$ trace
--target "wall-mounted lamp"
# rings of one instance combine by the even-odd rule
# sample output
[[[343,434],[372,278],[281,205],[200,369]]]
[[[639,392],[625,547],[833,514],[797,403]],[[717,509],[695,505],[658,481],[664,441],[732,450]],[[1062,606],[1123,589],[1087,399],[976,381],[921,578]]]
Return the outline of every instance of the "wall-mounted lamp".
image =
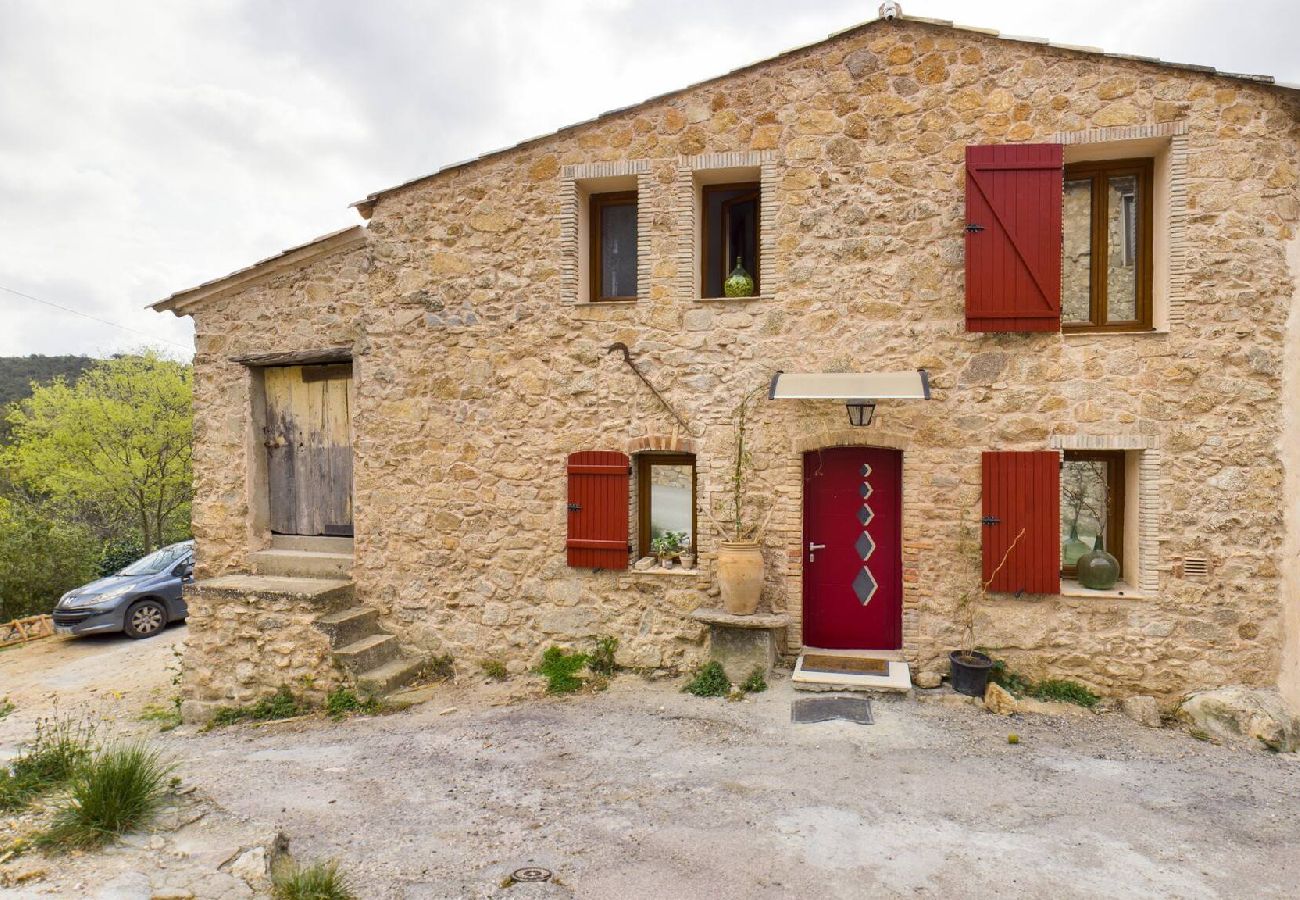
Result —
[[[874,400],[851,400],[846,402],[846,408],[851,426],[858,427],[870,426],[872,420],[876,404]]]

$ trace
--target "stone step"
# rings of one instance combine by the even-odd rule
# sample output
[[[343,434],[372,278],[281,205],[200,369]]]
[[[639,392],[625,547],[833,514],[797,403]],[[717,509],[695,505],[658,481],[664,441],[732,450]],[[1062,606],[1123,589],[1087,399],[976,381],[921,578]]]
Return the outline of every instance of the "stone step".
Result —
[[[292,535],[281,535],[277,534],[271,536],[271,542],[270,549],[353,554],[353,539],[349,537]]]
[[[903,661],[884,659],[875,653],[837,653],[833,651],[809,651],[801,653],[791,678],[794,690],[827,691],[876,691],[894,693],[908,693],[912,688],[909,664]],[[872,660],[881,664],[883,672],[826,671],[804,664],[809,656],[817,657],[838,656],[848,659]]]
[[[383,633],[369,635],[334,650],[334,657],[352,673],[364,673],[382,666],[400,657],[400,648],[396,637],[390,634]]]
[[[378,667],[361,673],[356,677],[358,688],[369,695],[382,696],[409,684],[417,678],[426,664],[426,660],[422,658],[400,657]]]
[[[232,574],[195,582],[185,586],[185,593],[205,595],[213,602],[227,602],[233,600],[241,602],[256,601],[265,604],[287,601],[295,602],[302,601],[315,605],[322,614],[354,605],[354,585],[350,580],[243,574]]]
[[[378,621],[379,615],[378,610],[364,606],[359,605],[346,608],[322,617],[316,621],[317,626],[330,637],[332,647],[339,648],[355,642],[364,637],[381,633]]]
[[[252,566],[255,573],[260,575],[317,578],[336,578],[349,576],[354,557],[349,553],[341,553],[295,550],[272,549],[259,551],[251,555]]]

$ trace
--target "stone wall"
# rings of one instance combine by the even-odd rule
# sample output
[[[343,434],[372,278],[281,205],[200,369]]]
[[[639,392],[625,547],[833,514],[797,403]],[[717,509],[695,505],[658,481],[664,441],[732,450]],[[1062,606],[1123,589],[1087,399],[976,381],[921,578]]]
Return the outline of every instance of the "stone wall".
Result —
[[[242,568],[251,534],[245,485],[251,430],[247,373],[230,355],[354,342],[356,390],[356,590],[407,643],[454,654],[466,669],[485,656],[528,667],[547,643],[615,633],[629,662],[680,668],[700,655],[701,631],[685,614],[704,602],[717,536],[700,514],[701,575],[594,573],[565,567],[565,455],[581,449],[631,450],[644,435],[672,433],[677,424],[608,345],[619,340],[688,424],[696,449],[701,510],[722,490],[730,446],[730,414],[742,397],[763,390],[774,371],[930,370],[935,400],[881,403],[871,428],[847,429],[842,404],[762,401],[751,440],[759,489],[778,506],[764,539],[769,566],[763,608],[801,615],[801,454],[849,442],[904,450],[904,653],[921,668],[936,668],[959,637],[953,601],[979,574],[959,549],[963,533],[978,528],[981,450],[1047,450],[1050,438],[1133,435],[1162,448],[1150,505],[1155,589],[1124,598],[993,597],[979,609],[978,641],[1030,669],[1079,679],[1106,693],[1159,693],[1276,679],[1281,642],[1280,365],[1291,284],[1283,248],[1296,229],[1297,109],[1292,94],[1239,81],[911,23],[880,24],[403,187],[376,200],[367,246],[203,305],[197,312],[196,533],[203,576]],[[1184,251],[1167,277],[1184,283],[1185,320],[1153,334],[969,334],[963,329],[963,155],[966,144],[1042,140],[1091,128],[1185,125],[1190,160],[1175,192],[1187,210]],[[763,153],[763,297],[704,301],[692,296],[693,234],[682,223],[694,177],[687,161],[706,154]],[[642,247],[650,253],[638,302],[596,306],[574,301],[572,243],[564,239],[573,194],[561,168],[630,161],[638,175]],[[1181,578],[1183,555],[1210,558],[1209,580]]]

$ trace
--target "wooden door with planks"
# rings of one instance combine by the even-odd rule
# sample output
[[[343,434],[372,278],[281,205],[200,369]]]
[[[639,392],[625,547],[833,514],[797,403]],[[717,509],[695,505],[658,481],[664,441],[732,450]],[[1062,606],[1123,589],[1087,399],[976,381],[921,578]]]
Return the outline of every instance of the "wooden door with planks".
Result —
[[[353,480],[353,454],[350,416],[355,397],[351,363],[272,367],[264,368],[265,406],[264,441],[267,451],[270,529],[275,534],[352,536],[353,532],[352,484]]]

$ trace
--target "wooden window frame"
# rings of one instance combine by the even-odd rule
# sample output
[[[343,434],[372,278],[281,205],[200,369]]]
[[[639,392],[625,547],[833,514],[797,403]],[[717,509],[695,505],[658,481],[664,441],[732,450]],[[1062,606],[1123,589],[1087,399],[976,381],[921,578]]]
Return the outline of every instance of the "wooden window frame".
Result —
[[[590,229],[588,245],[589,267],[589,300],[594,303],[609,302],[635,302],[638,298],[636,294],[624,296],[602,296],[603,273],[602,234],[605,210],[611,207],[631,205],[635,212],[638,202],[638,192],[634,190],[591,194],[589,200],[588,216]],[[638,292],[641,286],[638,282]]]
[[[698,538],[697,515],[698,500],[696,490],[696,456],[689,453],[641,453],[636,456],[637,488],[637,516],[638,520],[637,537],[638,558],[650,557],[651,493],[650,469],[656,465],[691,465],[691,529],[689,554],[694,558],[698,553]]]
[[[752,200],[756,203],[753,270],[749,273],[754,281],[754,296],[761,294],[761,241],[762,185],[760,181],[748,181],[731,183],[703,185],[701,193],[700,277],[700,294],[702,299],[712,299],[725,298],[725,284],[729,271],[727,262],[732,248],[728,245],[729,231],[726,227],[726,218],[730,207],[738,203]],[[722,239],[723,264],[718,292],[714,295],[708,282],[710,261],[709,250],[711,230],[714,224],[710,212],[709,196],[714,193],[744,190],[750,192],[723,202],[720,221],[716,223]]]
[[[1121,580],[1124,573],[1124,539],[1125,503],[1127,488],[1125,481],[1127,462],[1126,452],[1122,450],[1077,450],[1067,449],[1062,451],[1062,468],[1069,461],[1092,461],[1105,462],[1107,466],[1106,478],[1111,496],[1105,526],[1104,549],[1114,557],[1119,564]],[[1076,566],[1061,565],[1061,577],[1077,578]],[[1064,499],[1062,487],[1062,504]]]
[[[1153,212],[1154,159],[1149,158],[1075,162],[1064,167],[1064,182],[1087,180],[1091,181],[1090,306],[1090,322],[1067,322],[1063,302],[1061,326],[1063,332],[1103,332],[1153,330],[1154,233]],[[1135,285],[1135,303],[1136,319],[1111,321],[1109,317],[1108,285],[1106,277],[1109,249],[1108,231],[1109,177],[1136,175],[1138,187],[1135,203],[1138,220]]]

